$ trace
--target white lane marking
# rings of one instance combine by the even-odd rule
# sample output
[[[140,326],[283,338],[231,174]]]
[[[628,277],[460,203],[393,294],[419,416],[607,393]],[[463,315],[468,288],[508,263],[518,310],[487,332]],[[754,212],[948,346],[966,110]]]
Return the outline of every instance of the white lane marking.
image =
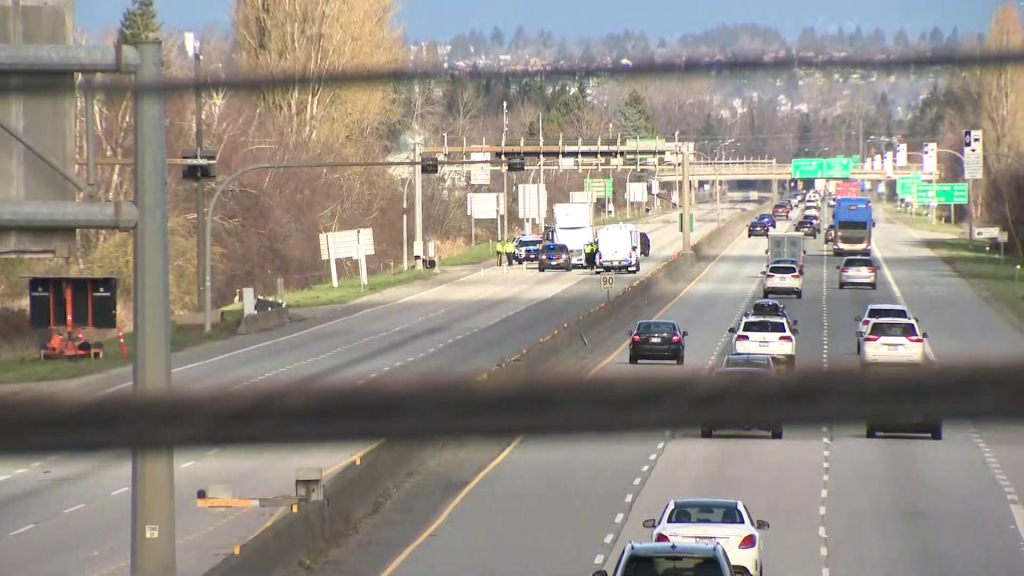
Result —
[[[633,494],[629,493],[631,494],[627,494],[625,498],[625,502],[628,503],[632,502],[633,498]]]
[[[477,273],[473,273],[427,290],[413,294],[404,298],[362,310],[350,315],[317,325],[301,331],[217,356],[212,358],[172,369],[172,373],[180,372],[201,366],[213,363],[268,346],[283,342],[331,326],[360,317],[373,312],[413,300],[471,278],[478,278]],[[96,398],[132,386],[133,382],[129,381],[109,388],[95,395]],[[498,267],[491,267],[482,270],[492,270]]]
[[[641,483],[642,479],[641,477],[634,478],[633,485],[638,485]]]
[[[4,481],[11,478],[11,476],[9,475],[3,475],[5,476],[0,476],[0,481]]]
[[[646,473],[650,468],[650,466],[648,465],[646,465],[641,468],[642,473]]]
[[[972,439],[982,452],[985,458],[990,474],[1006,495],[1015,526],[1021,537],[1020,546],[1024,551],[1024,509],[1020,504],[1020,500],[1013,485],[1002,471],[1002,467],[977,430],[972,427],[969,431]]]
[[[659,444],[658,442],[657,449],[659,450],[663,449],[665,445],[665,442],[660,442]]]
[[[9,536],[14,536],[26,532],[34,527],[38,524],[33,523],[16,530],[9,533]]]
[[[594,563],[595,565],[599,565],[603,564],[604,560],[604,555],[602,554],[597,554],[599,555],[595,556]]]
[[[207,456],[211,456],[215,454],[220,451],[220,448],[215,448],[206,452],[206,453]]]
[[[30,470],[26,468],[22,468],[14,471],[14,474],[19,474],[24,473],[29,471]]]
[[[823,558],[828,556],[828,550],[826,546],[821,546],[820,549],[820,554]]]
[[[652,454],[649,456],[649,460],[653,460],[652,461],[657,459],[657,454]]]
[[[80,509],[85,507],[85,504],[80,504],[64,510],[63,512],[65,513],[69,513]]]
[[[623,517],[624,519],[624,514],[622,513],[618,513],[615,518],[614,523],[618,524],[622,523]]]
[[[191,466],[197,463],[193,460],[182,464],[178,468],[183,469]]]
[[[827,538],[826,531],[824,526],[819,526],[819,536],[822,538]]]
[[[42,462],[35,462],[31,464],[30,463],[30,467],[38,467],[42,465],[44,463]]]
[[[610,533],[608,534],[607,534],[604,540],[605,545],[606,544],[610,544],[614,538],[614,534]]]
[[[819,507],[819,515],[821,516],[825,516],[826,514],[826,506],[823,505]]]
[[[131,488],[127,487],[122,487],[124,488],[121,488],[111,492],[110,495],[113,496],[123,493],[129,490]]]

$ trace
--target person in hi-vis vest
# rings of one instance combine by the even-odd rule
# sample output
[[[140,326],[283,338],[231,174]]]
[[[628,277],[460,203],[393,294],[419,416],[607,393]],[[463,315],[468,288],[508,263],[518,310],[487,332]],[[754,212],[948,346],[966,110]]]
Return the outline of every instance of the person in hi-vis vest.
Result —
[[[512,266],[513,262],[513,258],[515,247],[512,241],[507,241],[504,248],[507,264],[508,266]]]
[[[495,245],[496,257],[496,266],[501,266],[504,252],[504,242],[498,240]]]

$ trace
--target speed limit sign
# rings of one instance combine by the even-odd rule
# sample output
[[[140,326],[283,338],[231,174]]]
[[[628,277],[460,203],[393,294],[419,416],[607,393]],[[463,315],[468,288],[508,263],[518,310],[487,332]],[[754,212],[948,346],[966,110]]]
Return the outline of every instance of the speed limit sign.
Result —
[[[602,290],[606,291],[610,291],[614,288],[615,280],[614,274],[610,273],[604,273],[600,275],[601,281],[601,286]]]

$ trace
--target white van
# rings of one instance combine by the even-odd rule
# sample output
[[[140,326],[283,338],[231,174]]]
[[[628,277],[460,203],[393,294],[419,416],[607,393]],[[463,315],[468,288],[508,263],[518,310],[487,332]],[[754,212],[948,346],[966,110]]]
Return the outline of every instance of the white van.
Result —
[[[601,228],[597,234],[598,251],[596,264],[597,268],[607,272],[616,271],[627,271],[634,274],[640,271],[640,232],[636,225],[630,224],[617,224]]]

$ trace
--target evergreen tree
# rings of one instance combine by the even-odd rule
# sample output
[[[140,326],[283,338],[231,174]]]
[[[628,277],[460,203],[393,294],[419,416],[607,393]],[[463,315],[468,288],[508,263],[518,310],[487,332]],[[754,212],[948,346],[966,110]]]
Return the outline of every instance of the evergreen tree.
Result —
[[[564,39],[560,43],[556,52],[555,60],[559,62],[572,60],[573,57],[571,52],[569,50],[567,44]]]
[[[800,119],[796,154],[794,156],[799,157],[800,154],[806,154],[810,155],[815,153],[813,138],[813,126],[809,113],[803,113]]]
[[[157,14],[154,4],[154,0],[132,0],[131,4],[123,13],[118,33],[118,39],[121,44],[128,45],[135,45],[142,41],[149,40],[157,37],[160,31],[161,26],[157,19]]]
[[[491,31],[490,39],[491,47],[499,51],[504,49],[505,45],[505,36],[503,31],[500,27],[496,26]]]
[[[617,124],[622,135],[629,138],[647,138],[656,136],[657,132],[650,109],[645,97],[638,90],[632,89],[623,106],[617,111]]]

